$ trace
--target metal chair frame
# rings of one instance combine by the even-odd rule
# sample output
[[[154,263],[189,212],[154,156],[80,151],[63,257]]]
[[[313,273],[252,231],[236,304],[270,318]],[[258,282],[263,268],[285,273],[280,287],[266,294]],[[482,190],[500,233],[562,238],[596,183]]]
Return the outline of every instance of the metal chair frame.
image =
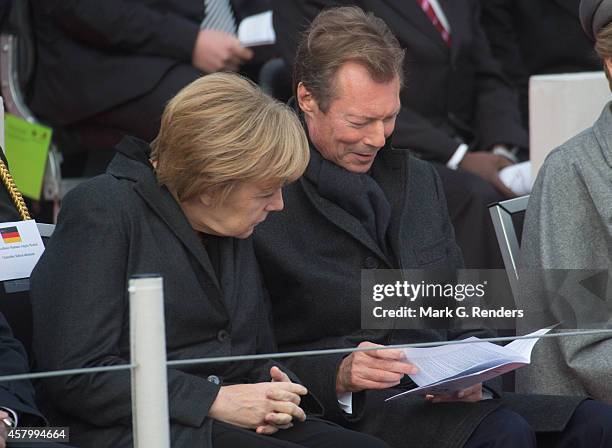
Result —
[[[489,209],[505,268],[513,294],[517,297],[518,291],[518,282],[519,278],[518,265],[520,254],[520,243],[518,240],[517,233],[512,220],[512,215],[519,212],[526,210],[528,203],[529,195],[496,203],[489,206]]]

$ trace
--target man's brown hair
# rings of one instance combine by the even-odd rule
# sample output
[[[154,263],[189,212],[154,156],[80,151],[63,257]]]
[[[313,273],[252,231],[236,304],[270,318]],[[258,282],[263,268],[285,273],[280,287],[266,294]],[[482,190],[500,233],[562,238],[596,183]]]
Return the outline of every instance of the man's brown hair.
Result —
[[[297,92],[297,85],[301,82],[313,96],[322,112],[326,112],[331,101],[335,97],[334,82],[335,74],[342,65],[348,62],[355,62],[365,67],[374,81],[384,83],[389,82],[397,77],[403,82],[403,68],[404,52],[395,36],[383,20],[357,7],[338,7],[324,10],[316,17],[302,37],[297,49],[293,75],[293,94]]]

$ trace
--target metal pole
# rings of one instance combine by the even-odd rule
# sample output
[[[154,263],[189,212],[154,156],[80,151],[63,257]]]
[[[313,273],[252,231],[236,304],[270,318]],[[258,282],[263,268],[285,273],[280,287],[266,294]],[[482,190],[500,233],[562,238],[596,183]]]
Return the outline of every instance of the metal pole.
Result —
[[[133,277],[129,280],[130,310],[131,360],[134,367],[131,374],[133,427],[134,448],[169,448],[170,444],[165,332],[163,293],[163,279],[157,275],[142,275]]]

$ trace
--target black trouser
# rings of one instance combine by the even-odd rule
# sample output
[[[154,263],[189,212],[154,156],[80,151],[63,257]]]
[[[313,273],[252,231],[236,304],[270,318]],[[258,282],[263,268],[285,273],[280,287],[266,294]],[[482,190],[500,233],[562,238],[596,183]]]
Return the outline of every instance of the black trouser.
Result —
[[[184,87],[205,74],[189,64],[181,63],[169,69],[152,89],[144,94],[96,115],[65,128],[64,132],[68,134],[77,131],[77,133],[88,133],[82,129],[88,127],[98,127],[102,129],[113,129],[110,139],[104,147],[94,151],[84,142],[85,147],[80,148],[82,152],[75,154],[65,154],[65,164],[63,173],[72,176],[92,176],[102,173],[114,155],[113,148],[123,135],[131,135],[149,142],[155,138],[159,130],[162,113],[168,101],[172,98]],[[259,67],[254,65],[243,66],[241,74],[249,77],[256,76]]]
[[[612,406],[593,400],[586,400],[579,405],[563,431],[550,433],[535,433],[526,421],[518,414],[506,408],[501,408],[493,412],[482,421],[463,448],[537,448],[603,448],[612,447]]]
[[[177,64],[168,71],[150,91],[125,103],[98,114],[78,124],[94,124],[116,129],[150,142],[158,133],[162,113],[167,102],[173,97],[184,87],[205,74],[187,64]]]
[[[161,117],[164,109],[169,100],[175,96],[181,89],[206,74],[188,64],[181,63],[170,68],[153,88],[146,93],[129,101],[102,112],[77,124],[79,125],[86,124],[99,125],[123,131],[127,134],[135,136],[149,142],[155,138],[159,130]],[[241,74],[250,77],[256,76],[259,67],[248,65],[242,68]]]
[[[168,71],[151,90],[144,94],[63,129],[64,135],[72,142],[68,147],[75,153],[64,153],[64,161],[62,165],[62,174],[67,177],[94,176],[103,172],[115,153],[114,147],[124,135],[131,135],[147,141],[154,139],[159,131],[161,117],[166,103],[184,87],[204,74],[188,64],[177,64]],[[100,131],[105,138],[97,135]],[[66,143],[62,148],[66,151]],[[103,129],[112,130],[104,132]]]
[[[256,434],[254,431],[244,429],[222,422],[214,421],[212,428],[212,437],[214,448],[234,448],[238,447],[261,448],[297,448],[301,447],[316,448],[388,448],[388,445],[372,436],[342,428],[342,427],[320,420],[308,419],[304,422],[296,422],[291,429],[281,430],[270,436]]]

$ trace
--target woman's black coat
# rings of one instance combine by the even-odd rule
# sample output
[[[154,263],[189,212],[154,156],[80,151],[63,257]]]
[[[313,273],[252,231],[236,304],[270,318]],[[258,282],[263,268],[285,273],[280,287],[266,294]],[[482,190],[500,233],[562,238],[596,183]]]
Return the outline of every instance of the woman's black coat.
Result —
[[[128,279],[135,274],[157,273],[163,276],[167,354],[169,360],[271,352],[275,350],[266,298],[252,249],[252,240],[220,238],[221,277],[218,281],[202,242],[167,189],[158,184],[148,160],[148,144],[135,139],[125,139],[118,147],[119,152],[105,173],[71,191],[65,199],[56,230],[32,276],[32,300],[34,321],[34,349],[39,371],[125,364],[130,358]],[[55,423],[71,426],[71,442],[83,447],[130,447],[132,415],[129,372],[122,372],[61,377],[43,382],[42,393],[56,415]],[[168,388],[172,446],[210,447],[210,419],[206,416],[222,384],[269,381],[270,362],[244,362],[219,365],[203,364],[168,369]],[[308,399],[302,403],[308,409]]]

